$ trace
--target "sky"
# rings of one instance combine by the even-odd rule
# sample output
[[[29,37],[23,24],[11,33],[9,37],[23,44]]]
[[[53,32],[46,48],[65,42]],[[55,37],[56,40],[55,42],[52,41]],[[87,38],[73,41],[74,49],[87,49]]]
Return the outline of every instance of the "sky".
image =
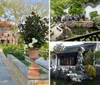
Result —
[[[57,44],[60,44],[61,43],[65,46],[70,46],[82,44],[85,42],[51,42],[49,43],[50,45],[50,51],[52,51],[54,46]]]
[[[50,1],[48,0],[26,0],[24,1],[29,1],[38,2],[36,1],[41,2],[48,3]]]

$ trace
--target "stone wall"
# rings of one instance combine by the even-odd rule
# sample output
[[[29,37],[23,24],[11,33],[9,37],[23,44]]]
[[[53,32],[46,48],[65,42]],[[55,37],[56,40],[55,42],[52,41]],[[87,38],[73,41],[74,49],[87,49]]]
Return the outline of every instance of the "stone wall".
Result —
[[[8,65],[9,66],[11,70],[11,75],[13,73],[12,77],[13,75],[17,77],[14,77],[18,80],[16,81],[20,83],[20,85],[27,85],[28,80],[27,76],[28,68],[26,66],[13,56],[9,54],[7,55]]]
[[[41,74],[38,78],[32,77],[30,77],[27,75],[28,69],[29,71],[28,67],[21,62],[12,55],[8,54],[6,59],[6,57],[5,56],[6,61],[5,61],[8,68],[9,66],[9,70],[13,81],[14,81],[14,85],[48,85],[49,84],[48,75],[49,74]]]

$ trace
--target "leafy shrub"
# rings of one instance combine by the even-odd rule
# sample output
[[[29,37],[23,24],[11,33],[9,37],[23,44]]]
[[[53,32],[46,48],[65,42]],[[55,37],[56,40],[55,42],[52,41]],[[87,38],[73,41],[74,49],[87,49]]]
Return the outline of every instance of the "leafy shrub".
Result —
[[[91,65],[87,65],[89,66],[86,66],[85,70],[88,74],[89,76],[95,78],[96,76],[96,69]]]
[[[99,59],[100,57],[100,51],[96,51],[95,54],[96,59]]]
[[[45,22],[47,22],[45,20],[41,19],[41,17],[37,15],[33,12],[32,13],[30,16],[26,17],[26,19],[25,24],[20,24],[19,27],[22,28],[20,32],[21,36],[25,42],[25,44],[29,45],[29,42],[30,44],[31,42],[34,48],[39,48],[44,45],[47,39],[46,37],[48,33],[48,27]],[[33,37],[34,38],[38,41],[35,43],[33,43],[32,42]]]
[[[14,49],[10,48],[12,47],[8,47],[3,49],[4,54],[13,54],[14,53]]]
[[[98,15],[97,11],[92,11],[94,12],[90,12],[90,14],[89,14],[91,18],[92,19],[97,16],[98,16]]]
[[[48,59],[49,58],[48,54],[49,56],[49,44],[47,43],[45,43],[41,48],[39,53],[40,57],[44,57],[44,59]]]
[[[83,61],[85,65],[93,65],[93,60],[94,54],[91,49],[86,53],[85,53],[84,57],[84,61]]]
[[[21,60],[22,64],[23,63],[28,67],[31,63],[25,60]]]
[[[20,46],[16,45],[9,45],[5,48],[3,48],[3,51],[5,55],[10,54],[14,55],[17,59],[21,60],[25,60],[24,56],[22,55],[24,55],[22,51],[21,50],[23,47],[23,45],[18,45]]]
[[[18,50],[14,51],[13,55],[18,59],[21,60],[25,60],[25,57],[24,57],[22,52],[20,51],[16,51]]]
[[[98,17],[94,17],[93,20],[96,25],[100,26],[100,16],[96,16]]]

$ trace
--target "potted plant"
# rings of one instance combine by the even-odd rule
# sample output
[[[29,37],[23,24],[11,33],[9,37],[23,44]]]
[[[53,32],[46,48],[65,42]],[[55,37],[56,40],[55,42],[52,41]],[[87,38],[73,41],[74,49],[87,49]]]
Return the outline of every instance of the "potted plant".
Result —
[[[25,42],[25,47],[23,48],[27,49],[25,48],[29,48],[29,57],[34,60],[37,58],[38,58],[39,50],[41,47],[42,46],[46,43],[47,38],[46,37],[48,33],[48,27],[45,22],[47,21],[44,19],[42,19],[37,15],[33,12],[32,13],[30,16],[26,17],[26,20],[24,24],[20,24],[19,27],[20,33],[22,37]],[[28,75],[33,76],[39,76],[40,75],[38,71],[39,71],[39,67],[33,62],[29,67]]]
[[[42,20],[39,16],[32,12],[32,14],[30,16],[26,17],[26,20],[24,24],[20,24],[19,27],[20,25],[20,33],[25,42],[25,48],[29,48],[29,57],[33,59],[36,59],[38,56],[39,48],[40,50],[41,46],[43,46],[45,43],[47,39],[46,37],[48,32],[48,27],[44,21],[43,22],[43,18]]]

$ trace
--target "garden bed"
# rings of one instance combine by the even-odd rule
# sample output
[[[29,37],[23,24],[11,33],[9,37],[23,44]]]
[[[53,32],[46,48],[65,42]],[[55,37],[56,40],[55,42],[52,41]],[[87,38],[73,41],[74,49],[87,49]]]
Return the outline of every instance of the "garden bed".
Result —
[[[29,61],[25,60],[24,52],[22,51],[21,50],[23,50],[22,47],[19,46],[17,47],[16,45],[14,46],[14,45],[9,45],[8,47],[7,45],[4,45],[4,47],[1,45],[3,47],[3,51],[7,58],[7,54],[12,54],[14,57],[21,61],[23,64],[25,64],[27,67],[29,67],[29,65],[31,64]],[[42,69],[39,70],[40,74],[45,74],[45,72]],[[12,47],[13,46],[13,48]],[[18,48],[19,47],[19,48]],[[21,49],[21,50],[20,49]]]

